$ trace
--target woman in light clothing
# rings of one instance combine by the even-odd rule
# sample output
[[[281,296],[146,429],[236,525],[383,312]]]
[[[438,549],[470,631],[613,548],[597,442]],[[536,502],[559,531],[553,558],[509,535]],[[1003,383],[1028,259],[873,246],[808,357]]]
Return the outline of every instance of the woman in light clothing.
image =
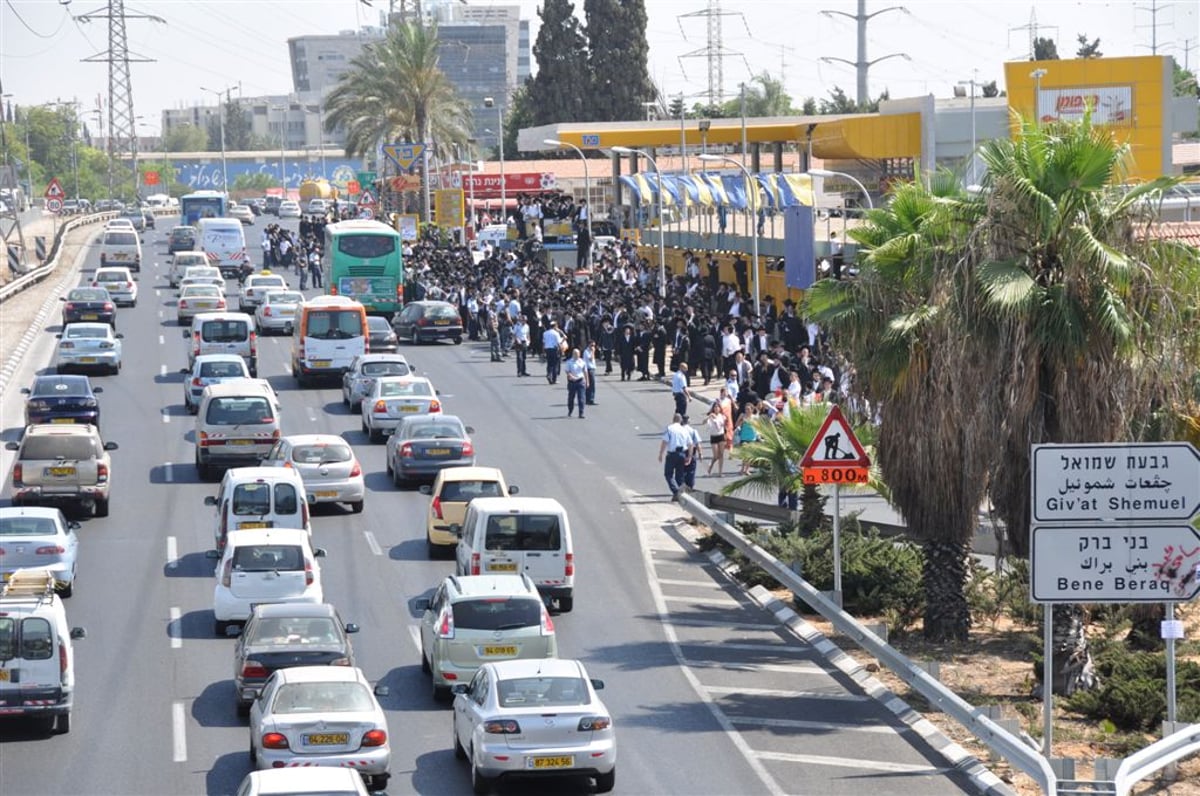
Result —
[[[705,426],[712,449],[712,454],[707,471],[707,475],[712,475],[713,466],[717,465],[718,477],[723,476],[723,465],[726,440],[726,418],[718,402],[714,402],[711,406],[705,419]]]

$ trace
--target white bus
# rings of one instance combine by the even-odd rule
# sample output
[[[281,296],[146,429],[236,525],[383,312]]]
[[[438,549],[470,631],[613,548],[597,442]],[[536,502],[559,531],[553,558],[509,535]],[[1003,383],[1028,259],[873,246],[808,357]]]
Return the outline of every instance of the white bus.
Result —
[[[242,223],[236,219],[224,218],[203,218],[198,221],[200,246],[206,257],[209,265],[219,268],[224,277],[236,277],[247,259],[246,245]]]

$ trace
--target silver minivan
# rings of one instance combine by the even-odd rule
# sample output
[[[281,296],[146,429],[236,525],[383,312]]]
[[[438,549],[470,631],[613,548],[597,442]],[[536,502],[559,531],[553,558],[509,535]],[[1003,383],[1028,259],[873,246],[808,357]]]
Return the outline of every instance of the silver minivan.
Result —
[[[202,480],[210,480],[218,467],[257,466],[281,436],[277,400],[271,388],[258,380],[246,379],[234,379],[205,387],[196,416],[195,433],[195,465]]]
[[[187,358],[189,370],[198,356],[205,354],[236,354],[244,359],[251,376],[257,377],[257,334],[254,318],[246,313],[236,312],[208,312],[197,314],[193,319],[190,329],[184,330],[181,336],[188,341]]]

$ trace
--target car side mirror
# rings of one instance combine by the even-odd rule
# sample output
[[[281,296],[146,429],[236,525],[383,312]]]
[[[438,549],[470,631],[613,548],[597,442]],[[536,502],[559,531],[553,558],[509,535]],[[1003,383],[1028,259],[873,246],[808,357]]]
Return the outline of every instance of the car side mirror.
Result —
[[[122,333],[116,333],[115,336],[116,339],[122,339],[124,338],[124,334]]]
[[[308,493],[307,496],[307,501],[310,505],[315,505],[316,501],[316,497],[315,493]]]
[[[59,300],[64,302],[68,300],[67,299],[65,296],[61,296],[60,295]]]
[[[104,443],[103,448],[107,451],[117,450],[119,447],[118,443],[111,441]]]
[[[513,485],[508,487],[508,495],[516,495],[519,491],[519,486]]]
[[[182,331],[181,335],[184,340],[191,338],[190,330],[184,330]],[[181,372],[186,372],[185,370],[181,370]]]
[[[431,601],[429,598],[418,598],[413,601],[413,606],[416,610],[424,612],[430,609]]]
[[[603,690],[605,687],[604,681],[597,679],[590,679],[591,684],[594,690]]]
[[[31,389],[27,387],[22,387],[20,390],[21,394],[28,395],[32,394],[31,393]]]
[[[390,694],[390,688],[386,685],[381,684],[377,684],[374,688],[374,692],[375,696],[380,697],[388,697]]]
[[[326,557],[327,551],[323,548],[316,548],[314,551],[314,557],[321,558]]]
[[[242,632],[242,627],[237,625],[230,625],[226,627],[225,634],[226,638],[237,638]]]
[[[461,524],[455,523],[450,525],[449,530],[454,533],[457,537],[461,538],[463,534],[463,530]]]
[[[6,442],[5,447],[6,450],[15,451],[19,451],[19,443],[15,441]]]
[[[82,627],[72,627],[69,632],[69,635],[72,640],[77,640],[86,638],[87,634],[86,629]]]
[[[360,632],[360,628],[358,624],[354,623],[349,623],[345,625],[344,630],[348,634],[352,634]]]
[[[99,394],[103,392],[103,388],[98,386],[93,388],[93,393]]]
[[[55,336],[56,339],[62,339],[62,334],[60,333],[56,333]]]
[[[432,495],[432,486],[430,485],[424,484],[419,486],[419,492],[424,495]]]
[[[81,529],[82,525],[77,521],[68,521],[67,525],[68,529],[75,530]]]
[[[475,428],[471,426],[466,426],[465,429],[466,433],[471,434],[475,434]]]
[[[214,496],[210,495],[204,497],[204,505],[209,506],[214,506],[218,505],[217,498]]]
[[[465,695],[469,693],[470,684],[461,683],[451,686],[451,692],[457,695],[460,694]]]
[[[179,368],[178,373],[186,375],[190,373],[190,370],[186,368]],[[184,335],[186,338],[187,334],[185,331]]]
[[[205,558],[209,560],[220,560],[222,554],[217,550],[214,549],[205,551]]]

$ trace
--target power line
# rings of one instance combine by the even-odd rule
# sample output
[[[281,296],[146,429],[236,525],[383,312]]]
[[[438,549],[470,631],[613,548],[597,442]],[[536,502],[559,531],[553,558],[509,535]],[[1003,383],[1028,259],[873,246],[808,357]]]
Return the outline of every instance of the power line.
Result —
[[[1134,5],[1135,13],[1139,11],[1148,12],[1151,16],[1151,23],[1147,25],[1135,25],[1136,29],[1151,28],[1151,43],[1150,48],[1152,54],[1156,55],[1158,47],[1157,37],[1158,19],[1158,13],[1171,7],[1172,4],[1159,5],[1157,0],[1151,0],[1150,6]]]
[[[911,57],[906,53],[894,53],[871,60],[867,60],[867,24],[875,17],[890,11],[899,11],[910,14],[904,6],[892,6],[878,10],[869,14],[866,11],[866,0],[857,0],[857,13],[853,14],[838,10],[821,10],[820,14],[829,17],[836,15],[846,17],[855,21],[857,38],[856,61],[850,61],[844,58],[827,56],[819,60],[827,62],[839,62],[848,64],[856,68],[856,100],[859,107],[865,107],[870,101],[868,82],[868,75],[870,67],[882,61],[897,57],[911,61]]]
[[[706,17],[706,46],[679,56],[681,70],[683,58],[703,57],[707,59],[709,105],[716,105],[723,102],[724,60],[727,56],[740,56],[750,72],[749,63],[743,53],[729,50],[724,47],[722,28],[722,18],[726,16],[737,16],[741,18],[748,35],[752,35],[742,12],[725,12],[720,9],[720,0],[708,0],[707,7],[702,10],[678,15],[676,20],[686,42],[687,38],[680,20],[684,18]]]
[[[63,16],[57,29],[52,34],[42,34],[29,25],[27,21],[22,17],[13,3],[9,0],[5,0],[6,4],[23,27],[35,36],[44,39],[52,39],[61,31],[67,17],[69,17],[69,12],[63,6]]]
[[[1030,61],[1036,60],[1036,44],[1039,38],[1038,34],[1041,29],[1050,29],[1054,30],[1057,36],[1059,29],[1057,26],[1051,26],[1039,25],[1036,16],[1036,9],[1031,9],[1030,20],[1026,25],[1009,28],[1009,40],[1011,43],[1011,33],[1018,31],[1029,31],[1029,44],[1028,57]]]

